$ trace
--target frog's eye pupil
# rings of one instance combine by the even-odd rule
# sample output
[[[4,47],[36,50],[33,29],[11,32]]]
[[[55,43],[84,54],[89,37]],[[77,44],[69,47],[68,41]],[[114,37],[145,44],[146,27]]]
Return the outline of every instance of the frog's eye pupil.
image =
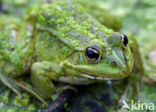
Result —
[[[126,35],[122,34],[121,36],[122,40],[124,46],[127,47],[128,43],[128,39]]]
[[[94,47],[90,46],[86,48],[85,53],[86,56],[91,62],[92,60],[91,64],[93,61],[97,61],[99,59],[100,55],[100,53],[98,49]]]
[[[98,59],[99,57],[99,52],[97,48],[93,47],[88,47],[87,46],[86,51],[85,53],[87,57],[92,58]]]

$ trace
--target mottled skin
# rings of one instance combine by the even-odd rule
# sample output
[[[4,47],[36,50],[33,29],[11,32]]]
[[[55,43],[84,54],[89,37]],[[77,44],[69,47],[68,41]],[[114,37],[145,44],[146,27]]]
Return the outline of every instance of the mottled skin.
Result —
[[[112,14],[106,10],[98,4],[93,0],[73,0],[73,2],[75,2],[79,4],[85,8],[85,12],[89,13],[91,15],[102,24],[108,27],[109,28],[114,29],[112,30],[119,31],[122,27],[122,22],[120,17],[113,14]]]
[[[46,99],[50,97],[52,92],[56,89],[52,82],[52,80],[70,83],[71,84],[88,84],[101,81],[110,80],[117,80],[123,78],[127,76],[131,73],[133,66],[133,57],[128,45],[124,45],[123,35],[107,28],[99,23],[89,15],[85,13],[81,7],[64,2],[55,2],[57,3],[43,5],[43,6],[32,9],[28,18],[28,22],[23,22],[18,26],[16,26],[17,22],[13,22],[11,19],[11,23],[6,22],[6,23],[1,22],[0,33],[1,31],[0,40],[0,53],[1,59],[0,80],[20,96],[19,86],[17,86],[18,82],[14,83],[15,77],[25,74],[26,72],[30,72],[33,85],[37,92],[41,97]],[[98,59],[90,59],[85,53],[88,47],[93,47],[98,49],[99,55]]]

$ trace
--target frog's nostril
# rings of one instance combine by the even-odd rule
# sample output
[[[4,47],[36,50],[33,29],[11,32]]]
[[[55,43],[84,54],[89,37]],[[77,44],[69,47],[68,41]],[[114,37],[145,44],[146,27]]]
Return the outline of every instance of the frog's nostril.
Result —
[[[116,61],[112,61],[111,64],[113,66],[117,66],[117,65]]]

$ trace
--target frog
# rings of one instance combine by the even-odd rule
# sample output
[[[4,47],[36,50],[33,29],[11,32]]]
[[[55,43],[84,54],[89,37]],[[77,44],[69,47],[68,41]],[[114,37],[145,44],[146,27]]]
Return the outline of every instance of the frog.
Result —
[[[76,4],[72,4],[68,2],[56,2],[52,4],[45,4],[41,6],[37,6],[32,9],[27,17],[26,21],[20,21],[14,20],[6,20],[10,19],[5,17],[6,22],[0,22],[0,30],[1,33],[0,38],[0,78],[1,82],[8,87],[13,91],[21,98],[21,89],[27,90],[41,101],[45,103],[43,99],[49,99],[56,88],[53,81],[59,82],[63,82],[72,85],[88,85],[88,84],[101,82],[109,80],[118,80],[129,76],[133,69],[133,55],[128,44],[129,41],[126,35],[112,30],[103,25],[91,16],[85,12],[83,8]],[[31,81],[34,89],[32,91],[28,88],[21,82],[17,78],[29,73],[30,75]],[[0,18],[3,20],[4,18]]]

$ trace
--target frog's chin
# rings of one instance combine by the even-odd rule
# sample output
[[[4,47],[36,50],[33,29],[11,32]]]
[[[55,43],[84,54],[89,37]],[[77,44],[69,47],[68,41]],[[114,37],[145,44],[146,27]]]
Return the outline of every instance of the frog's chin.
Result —
[[[89,79],[100,80],[114,80],[114,78],[109,78],[97,76],[92,75],[88,74],[81,74],[81,76],[82,76]]]

